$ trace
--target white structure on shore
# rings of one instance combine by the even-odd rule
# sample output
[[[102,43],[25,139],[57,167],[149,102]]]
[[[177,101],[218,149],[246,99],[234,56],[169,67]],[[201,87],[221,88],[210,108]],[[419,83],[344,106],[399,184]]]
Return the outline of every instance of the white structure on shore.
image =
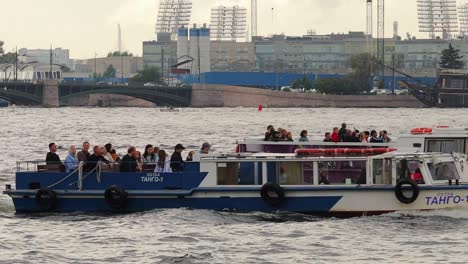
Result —
[[[35,81],[48,80],[52,79],[55,80],[63,80],[63,74],[60,65],[52,65],[52,69],[50,64],[34,63],[28,63],[26,64],[18,64],[17,69],[15,64],[0,64],[0,81],[14,81],[15,79],[20,81]],[[15,78],[15,74],[17,77]]]

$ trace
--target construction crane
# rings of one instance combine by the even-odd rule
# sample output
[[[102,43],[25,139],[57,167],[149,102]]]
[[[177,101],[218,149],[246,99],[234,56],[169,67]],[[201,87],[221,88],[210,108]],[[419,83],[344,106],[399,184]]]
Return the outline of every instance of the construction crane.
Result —
[[[378,73],[380,76],[380,80],[384,80],[385,74],[385,67],[381,65],[385,65],[385,0],[377,0],[377,56],[377,60],[381,66],[378,71]]]

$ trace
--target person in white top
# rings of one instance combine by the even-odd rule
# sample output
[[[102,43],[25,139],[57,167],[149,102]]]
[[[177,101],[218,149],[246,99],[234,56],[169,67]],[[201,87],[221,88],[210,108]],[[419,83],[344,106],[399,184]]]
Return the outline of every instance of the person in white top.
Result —
[[[164,150],[159,150],[158,154],[159,158],[159,159],[155,168],[154,172],[159,173],[167,173],[172,172],[172,170],[170,164],[171,164],[170,159]]]

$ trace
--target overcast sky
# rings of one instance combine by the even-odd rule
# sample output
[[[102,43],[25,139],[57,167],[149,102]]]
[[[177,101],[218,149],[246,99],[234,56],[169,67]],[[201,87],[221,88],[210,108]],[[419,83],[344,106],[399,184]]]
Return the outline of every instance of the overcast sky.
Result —
[[[155,39],[155,25],[159,0],[0,0],[1,13],[0,18],[0,39],[5,41],[7,51],[11,51],[15,46],[31,48],[47,48],[51,45],[70,49],[72,58],[88,58],[93,57],[95,52],[101,57],[108,52],[117,48],[117,24],[121,23],[123,43],[124,48],[140,56],[142,52],[142,41]],[[308,29],[315,29],[319,35],[333,32],[364,31],[366,22],[365,9],[365,0],[258,0],[258,35],[269,35],[273,33],[284,33],[288,35],[304,35]],[[418,32],[416,5],[416,0],[386,0],[386,36],[392,36],[392,25],[394,20],[399,21],[399,33],[403,36],[408,32],[419,37],[427,36]],[[250,0],[193,0],[193,12],[191,21],[198,24],[209,23],[210,8],[219,4],[238,4],[250,7]]]

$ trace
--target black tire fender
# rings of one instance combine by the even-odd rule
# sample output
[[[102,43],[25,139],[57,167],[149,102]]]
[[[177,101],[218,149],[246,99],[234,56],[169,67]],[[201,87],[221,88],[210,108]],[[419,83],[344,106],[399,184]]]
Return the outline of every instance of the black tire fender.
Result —
[[[42,211],[50,211],[54,210],[57,202],[57,197],[56,192],[48,188],[40,188],[36,193],[35,198],[41,212]]]
[[[410,204],[412,203],[418,198],[419,194],[419,188],[418,184],[414,181],[410,179],[402,179],[397,182],[397,183],[395,187],[395,195],[398,200],[402,203],[406,204]],[[411,191],[412,193],[411,197],[408,197],[404,195],[403,191]]]
[[[121,188],[116,185],[112,185],[105,190],[104,196],[107,204],[113,209],[125,209],[127,205],[128,198],[128,194],[125,190]]]
[[[285,193],[283,188],[279,185],[274,183],[268,182],[263,185],[260,192],[261,196],[262,199],[267,203],[272,206],[278,206],[285,201]]]

